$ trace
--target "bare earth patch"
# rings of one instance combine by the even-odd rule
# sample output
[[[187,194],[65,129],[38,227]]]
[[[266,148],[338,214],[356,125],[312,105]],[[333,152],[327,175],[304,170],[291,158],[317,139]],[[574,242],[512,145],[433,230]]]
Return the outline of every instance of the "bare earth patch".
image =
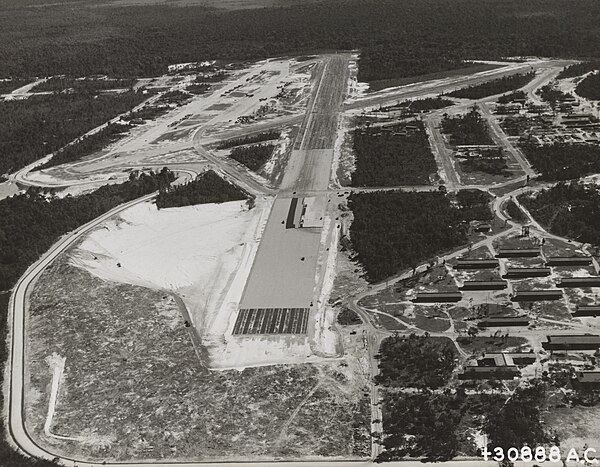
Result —
[[[160,459],[197,460],[271,459],[278,457],[305,459],[326,456],[353,459],[369,451],[368,397],[364,393],[365,380],[344,361],[315,365],[269,366],[228,371],[208,372],[200,365],[174,299],[165,293],[141,287],[104,281],[72,265],[63,257],[53,264],[40,278],[31,298],[27,358],[28,362],[27,426],[34,439],[52,451],[67,456],[99,460]],[[44,433],[52,376],[48,358],[54,354],[66,360],[49,437]],[[278,441],[284,427],[288,430],[284,444]],[[57,440],[56,435],[75,438],[71,440]]]

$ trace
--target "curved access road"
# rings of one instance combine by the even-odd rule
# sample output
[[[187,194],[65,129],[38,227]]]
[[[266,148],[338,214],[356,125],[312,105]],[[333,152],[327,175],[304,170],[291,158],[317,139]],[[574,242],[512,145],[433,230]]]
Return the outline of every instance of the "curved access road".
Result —
[[[7,415],[8,433],[11,441],[26,455],[38,458],[57,461],[59,465],[71,467],[222,467],[240,467],[244,465],[250,467],[273,466],[274,462],[243,462],[217,463],[153,460],[122,462],[89,462],[61,456],[37,444],[30,436],[25,426],[24,414],[25,410],[24,401],[25,348],[26,344],[25,329],[26,307],[28,296],[36,280],[49,265],[63,252],[86,234],[111,217],[135,205],[149,200],[156,196],[155,192],[114,208],[88,223],[65,235],[59,240],[35,263],[28,269],[14,286],[9,305],[8,321],[11,329],[9,337],[10,341],[9,356],[7,361],[5,410]],[[372,461],[349,461],[344,461],[276,462],[277,467],[304,467],[308,466],[323,467],[352,467],[373,465]],[[389,463],[389,465],[416,466],[439,466],[439,464],[408,461],[408,462]],[[472,467],[490,467],[498,465],[493,462],[486,462],[470,459],[467,464]],[[444,463],[444,467],[459,467],[465,465],[465,460]]]

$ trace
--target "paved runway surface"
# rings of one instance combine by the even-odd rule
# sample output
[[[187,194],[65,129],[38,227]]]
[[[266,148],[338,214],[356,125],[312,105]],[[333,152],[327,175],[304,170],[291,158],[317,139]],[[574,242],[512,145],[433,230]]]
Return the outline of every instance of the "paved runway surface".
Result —
[[[301,308],[310,307],[315,295],[316,269],[322,229],[314,228],[286,229],[286,220],[293,191],[300,197],[304,191],[328,189],[333,157],[333,151],[337,129],[337,123],[348,81],[348,54],[326,56],[322,64],[318,65],[312,98],[309,103],[306,116],[295,143],[297,150],[293,151],[283,179],[282,189],[289,194],[279,194],[275,201],[241,300],[240,308]],[[323,213],[312,212],[317,218],[325,215],[326,202],[316,202],[316,205]]]

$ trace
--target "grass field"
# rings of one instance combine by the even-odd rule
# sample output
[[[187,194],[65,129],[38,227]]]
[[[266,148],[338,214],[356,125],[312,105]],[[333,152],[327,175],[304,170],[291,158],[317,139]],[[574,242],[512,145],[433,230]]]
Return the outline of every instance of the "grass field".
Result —
[[[167,459],[219,460],[292,458],[304,459],[331,456],[353,459],[368,454],[370,448],[368,395],[365,395],[366,380],[343,361],[311,365],[270,366],[208,373],[197,358],[174,300],[167,294],[139,287],[103,281],[69,264],[63,256],[41,276],[31,298],[28,340],[29,386],[27,393],[27,426],[37,442],[65,455],[98,460]],[[59,441],[44,434],[43,427],[47,412],[52,375],[50,364],[57,357],[66,358],[66,363],[51,433],[71,437],[74,441]]]

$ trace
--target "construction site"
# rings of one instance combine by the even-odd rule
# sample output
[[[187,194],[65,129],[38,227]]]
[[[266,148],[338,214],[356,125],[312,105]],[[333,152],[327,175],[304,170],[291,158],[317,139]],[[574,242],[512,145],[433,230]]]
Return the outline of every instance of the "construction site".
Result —
[[[155,92],[137,111],[149,112],[164,107],[156,118],[128,117],[133,125],[126,136],[77,161],[46,167],[51,155],[10,175],[1,193],[29,186],[41,187],[60,197],[82,195],[104,184],[122,183],[131,173],[166,167],[176,175],[174,186],[187,185],[209,169],[244,192],[246,200],[158,209],[152,194],[65,236],[23,279],[11,303],[15,319],[24,323],[12,333],[23,358],[12,363],[11,421],[22,443],[55,457],[114,465],[135,462],[339,461],[380,460],[395,452],[389,445],[392,390],[380,382],[380,352],[387,339],[442,338],[456,355],[444,384],[436,386],[478,397],[495,391],[507,398],[524,385],[567,373],[569,402],[580,396],[578,388],[600,389],[596,359],[600,345],[600,267],[593,246],[548,232],[519,201],[519,195],[545,188],[520,145],[524,140],[542,145],[558,141],[598,143],[593,105],[578,98],[553,108],[538,94],[549,82],[567,92],[569,83],[554,81],[569,61],[536,59],[490,63],[491,69],[371,91],[356,79],[356,53],[343,52],[296,58],[271,59],[215,70],[221,80],[199,95],[186,91],[199,74],[196,63],[172,65],[169,74],[144,84]],[[433,244],[389,266],[388,258],[405,254],[393,245],[382,256],[361,250],[357,237],[364,220],[356,207],[359,198],[409,193],[442,203],[457,233],[453,244]],[[522,88],[524,100],[502,106],[494,95],[476,99],[446,97],[449,92],[528,71],[536,76]],[[467,421],[469,437],[451,457],[467,462],[478,460],[485,428]],[[585,430],[571,433],[566,426],[555,428],[576,447],[600,438],[600,426],[590,423]],[[457,145],[465,118],[473,118],[488,139]],[[557,384],[547,393],[545,422],[549,424],[565,407],[550,404],[561,390]],[[370,215],[384,217],[392,237],[398,224],[418,221],[380,212],[375,205]],[[395,151],[379,151],[389,161],[368,160],[367,147],[380,141]],[[420,387],[402,383],[398,393],[407,398]],[[511,132],[516,124],[528,126],[516,136]],[[519,219],[507,206],[512,203],[521,211]],[[15,94],[24,99],[33,91],[26,89]]]

